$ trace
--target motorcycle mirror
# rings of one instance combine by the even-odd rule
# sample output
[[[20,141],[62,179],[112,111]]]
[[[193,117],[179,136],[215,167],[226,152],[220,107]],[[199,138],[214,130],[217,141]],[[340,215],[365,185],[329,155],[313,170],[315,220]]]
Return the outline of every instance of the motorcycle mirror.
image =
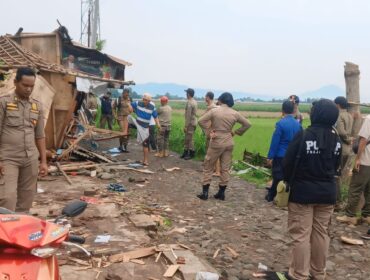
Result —
[[[65,206],[62,211],[62,214],[68,217],[73,217],[77,216],[86,210],[87,204],[86,202],[77,200],[78,201],[74,201]]]
[[[15,214],[15,213],[6,208],[0,207],[0,214],[6,215],[9,214]]]

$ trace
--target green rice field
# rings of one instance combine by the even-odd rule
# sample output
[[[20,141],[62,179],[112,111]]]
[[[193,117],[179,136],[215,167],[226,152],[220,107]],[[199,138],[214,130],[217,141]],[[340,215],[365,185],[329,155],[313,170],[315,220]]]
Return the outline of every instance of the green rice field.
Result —
[[[257,152],[262,155],[266,156],[269,148],[271,136],[274,130],[275,124],[278,119],[268,118],[248,118],[252,125],[252,127],[242,136],[235,136],[234,138],[235,144],[233,154],[233,158],[240,161],[243,157],[243,153],[245,149],[251,152]],[[173,115],[172,128],[170,136],[170,149],[179,153],[183,151],[184,135],[183,131],[184,123],[184,116],[180,113],[174,113]],[[194,136],[195,147],[198,157],[203,157],[205,153],[205,136],[198,126]]]

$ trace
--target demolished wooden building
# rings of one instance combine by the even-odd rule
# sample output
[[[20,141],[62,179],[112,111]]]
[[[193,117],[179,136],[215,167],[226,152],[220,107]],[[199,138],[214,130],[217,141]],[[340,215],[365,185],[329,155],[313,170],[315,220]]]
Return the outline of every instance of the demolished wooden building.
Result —
[[[116,87],[133,83],[125,81],[125,69],[130,63],[90,48],[85,47],[71,40],[65,28],[61,27],[53,33],[22,33],[15,36],[6,35],[0,37],[0,95],[6,94],[14,89],[13,80],[16,69],[22,67],[31,67],[38,71],[33,97],[40,101],[44,107],[46,123],[45,129],[47,146],[48,149],[59,149],[62,145],[67,126],[73,117],[77,103],[76,98],[78,91],[77,83],[86,84],[97,82],[103,82]]]

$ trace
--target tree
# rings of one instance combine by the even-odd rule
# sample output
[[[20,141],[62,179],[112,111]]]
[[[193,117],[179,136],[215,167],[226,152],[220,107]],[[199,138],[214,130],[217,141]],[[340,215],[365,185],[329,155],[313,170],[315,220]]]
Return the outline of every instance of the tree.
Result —
[[[96,50],[101,51],[104,49],[106,42],[106,40],[102,39],[103,40],[98,40],[96,43]]]

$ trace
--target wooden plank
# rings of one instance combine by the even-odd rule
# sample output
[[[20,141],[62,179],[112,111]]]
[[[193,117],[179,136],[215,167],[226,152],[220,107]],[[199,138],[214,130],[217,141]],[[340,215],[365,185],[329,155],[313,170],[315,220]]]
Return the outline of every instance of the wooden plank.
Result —
[[[218,255],[220,251],[220,248],[216,250],[213,256],[213,259],[215,259]]]
[[[73,184],[72,182],[64,171],[61,167],[59,162],[56,162],[56,164],[58,168],[58,169],[62,174],[69,184],[71,185]]]
[[[89,154],[106,162],[107,163],[113,163],[113,161],[112,161],[106,157],[103,156],[99,154],[83,148],[79,146],[78,147],[77,149],[83,151],[85,153]]]
[[[60,156],[58,156],[58,160],[60,160],[64,158],[74,149],[75,149],[80,141],[89,134],[90,130],[88,129],[73,142],[68,148],[64,150]]]
[[[226,247],[232,255],[234,257],[232,258],[237,258],[239,255],[236,251],[229,247]]]
[[[137,259],[153,255],[156,253],[156,247],[149,247],[147,248],[143,248],[136,250],[122,253],[113,255],[109,257],[109,261],[112,262],[123,262],[121,261],[126,260],[130,261],[132,259]]]
[[[169,278],[174,276],[177,271],[180,267],[180,265],[170,265],[167,270],[164,274],[163,277],[165,277]]]
[[[65,132],[69,123],[70,123],[73,117],[73,113],[75,109],[77,104],[76,97],[77,92],[73,95],[73,99],[70,105],[70,107],[67,113],[67,117],[66,117],[64,122],[62,126],[61,127],[59,135],[58,134],[57,144],[56,148],[61,148],[62,145],[64,140],[65,134]]]
[[[137,259],[130,259],[130,263],[131,262],[136,264],[145,265],[145,262],[141,260]]]
[[[96,164],[84,164],[86,165],[80,164],[82,165],[68,166],[64,166],[66,167],[61,166],[61,169],[64,171],[73,171],[81,169],[84,169],[95,168],[99,166]]]
[[[57,142],[57,131],[55,117],[55,110],[53,104],[51,108],[52,115],[53,131],[53,147],[55,147]]]
[[[156,264],[158,262],[162,254],[162,252],[159,252],[159,253],[155,260]]]

